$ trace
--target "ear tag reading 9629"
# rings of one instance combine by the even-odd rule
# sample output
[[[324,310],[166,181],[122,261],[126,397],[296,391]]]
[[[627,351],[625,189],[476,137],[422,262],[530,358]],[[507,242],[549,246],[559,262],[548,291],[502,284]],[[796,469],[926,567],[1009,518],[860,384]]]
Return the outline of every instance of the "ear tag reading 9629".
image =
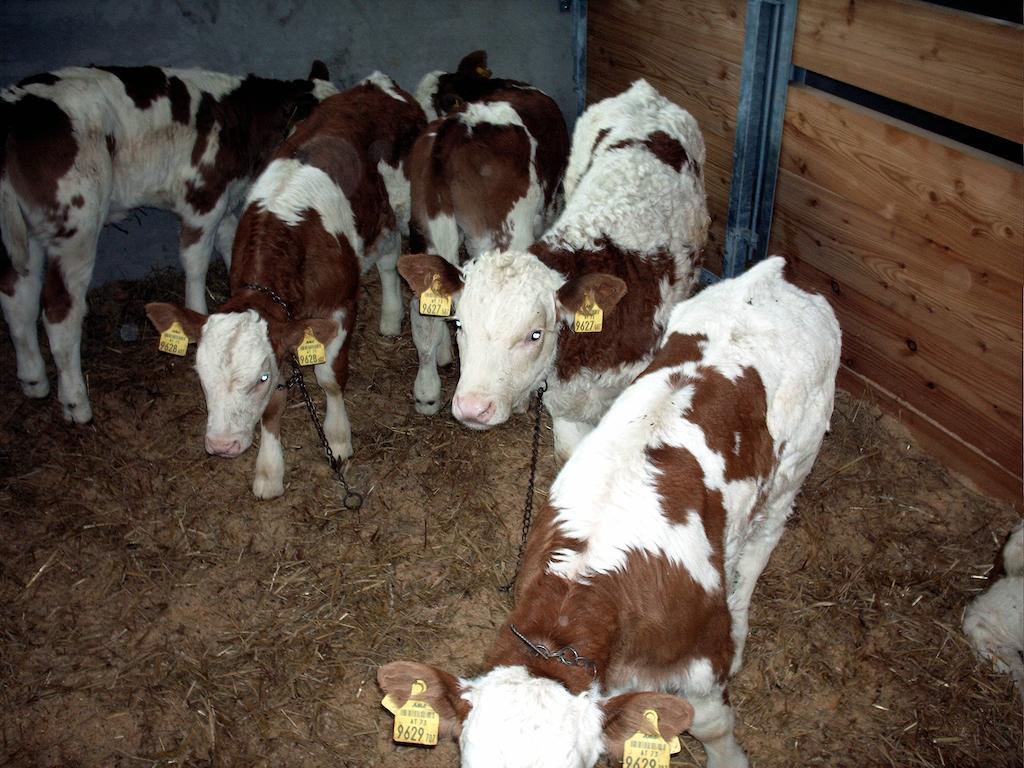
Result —
[[[585,292],[583,304],[575,313],[573,330],[578,333],[601,332],[603,323],[603,312],[601,308],[597,303],[594,297],[593,291],[589,290]]]
[[[306,366],[326,363],[326,358],[325,347],[314,335],[312,329],[307,327],[304,331],[303,339],[297,348],[297,357],[301,366]]]
[[[448,317],[451,313],[451,297],[442,292],[440,275],[434,274],[432,280],[430,288],[420,294],[419,305],[420,314],[426,316]]]
[[[186,356],[188,345],[189,340],[179,321],[174,321],[171,326],[161,333],[158,347],[159,351],[179,356]]]
[[[438,739],[440,719],[436,711],[426,701],[414,701],[411,697],[400,708],[389,693],[384,698],[381,703],[394,717],[393,740],[397,742],[426,746],[436,746]],[[415,680],[412,686],[410,696],[422,695],[428,688],[423,680]]]
[[[673,737],[672,741],[668,742],[659,735],[650,735],[639,730],[625,742],[623,756],[623,768],[669,768],[670,756],[680,751],[681,747],[678,737]],[[644,715],[656,734],[660,734],[658,727],[658,715],[655,709],[646,709]]]

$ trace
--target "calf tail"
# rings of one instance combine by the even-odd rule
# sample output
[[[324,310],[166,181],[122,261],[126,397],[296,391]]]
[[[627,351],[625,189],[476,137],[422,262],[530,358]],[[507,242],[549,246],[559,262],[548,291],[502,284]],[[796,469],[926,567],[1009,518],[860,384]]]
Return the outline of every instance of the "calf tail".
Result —
[[[0,99],[0,282],[6,283],[12,276],[7,273],[11,269],[23,274],[28,270],[28,251],[27,226],[19,206],[7,172],[7,147],[8,143],[11,107],[10,103]]]

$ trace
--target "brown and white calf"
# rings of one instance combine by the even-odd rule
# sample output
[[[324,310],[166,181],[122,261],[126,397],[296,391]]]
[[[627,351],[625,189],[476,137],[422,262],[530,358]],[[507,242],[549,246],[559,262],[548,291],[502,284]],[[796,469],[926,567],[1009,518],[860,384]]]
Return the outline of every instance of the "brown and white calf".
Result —
[[[281,147],[253,187],[235,239],[230,275],[231,297],[211,316],[167,304],[147,304],[150,319],[161,333],[178,320],[190,339],[197,340],[196,365],[205,395],[208,415],[205,442],[209,454],[237,457],[251,445],[256,424],[262,425],[253,489],[257,498],[272,498],[283,493],[284,464],[278,430],[287,392],[277,386],[283,380],[281,370],[309,328],[326,349],[326,362],[315,366],[315,375],[328,400],[324,429],[334,456],[341,461],[352,455],[351,432],[343,398],[360,275],[376,263],[381,279],[383,294],[380,327],[382,333],[394,334],[400,331],[403,307],[395,266],[400,250],[400,233],[408,225],[409,185],[404,173],[405,156],[426,120],[414,99],[383,74],[375,73],[355,87],[325,100]]]
[[[489,249],[526,249],[554,219],[560,199],[560,186],[567,160],[569,142],[563,115],[554,100],[538,89],[521,82],[490,77],[484,51],[467,54],[455,73],[434,72],[426,75],[417,90],[417,99],[429,115],[443,115],[431,123],[416,141],[409,159],[413,224],[425,240],[426,251],[458,266],[461,244],[472,258]],[[436,366],[452,362],[451,337],[441,319],[419,315],[415,298],[411,312],[413,338],[420,360],[414,389],[415,407],[420,413],[433,414],[441,408],[441,385]]]
[[[460,739],[463,768],[590,768],[605,751],[621,758],[624,739],[643,728],[645,709],[657,710],[661,734],[667,741],[685,729],[703,743],[710,767],[739,768],[748,762],[733,733],[734,716],[726,693],[727,679],[740,668],[750,600],[757,580],[780,537],[795,498],[816,457],[831,415],[840,348],[840,328],[825,298],[802,291],[785,280],[783,259],[775,256],[675,307],[664,344],[645,371],[624,391],[563,467],[535,520],[516,587],[516,607],[500,631],[483,674],[467,680],[419,663],[397,662],[380,668],[377,681],[400,704],[409,698],[413,681],[424,681],[427,691],[415,697],[429,702],[440,715],[443,732]]]
[[[702,172],[706,149],[695,119],[640,80],[624,93],[591,106],[577,122],[566,178],[566,208],[547,234],[526,250],[486,251],[459,269],[434,256],[405,256],[398,268],[416,294],[426,289],[437,274],[443,290],[453,297],[462,371],[452,404],[454,416],[470,428],[485,429],[506,421],[511,411],[525,408],[533,391],[546,381],[544,402],[553,419],[556,454],[563,459],[600,418],[612,401],[649,363],[673,305],[690,294],[696,284],[709,221]],[[592,298],[605,313],[600,333],[574,333],[573,316]]]
[[[44,397],[50,392],[38,341],[37,324],[42,298],[43,318],[58,373],[58,394],[66,420],[87,423],[92,413],[81,369],[81,326],[86,312],[85,295],[92,275],[100,231],[105,223],[122,219],[131,208],[149,206],[171,210],[181,219],[181,257],[186,275],[186,304],[195,311],[206,312],[205,277],[214,242],[227,258],[237,220],[233,211],[242,202],[249,185],[290,130],[321,99],[335,92],[324,64],[315,61],[308,80],[280,81],[251,76],[243,78],[213,72],[142,67],[69,68],[28,78],[0,92],[0,300],[16,351],[19,382],[27,397]]]

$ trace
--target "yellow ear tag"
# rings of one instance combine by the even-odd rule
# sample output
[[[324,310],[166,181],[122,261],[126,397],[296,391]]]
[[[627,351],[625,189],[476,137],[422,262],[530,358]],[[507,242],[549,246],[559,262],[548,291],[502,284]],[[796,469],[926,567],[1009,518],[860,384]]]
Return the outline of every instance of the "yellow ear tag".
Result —
[[[442,293],[440,274],[434,274],[430,288],[420,294],[419,309],[421,315],[426,316],[448,317],[451,313],[451,297]]]
[[[491,78],[492,72],[489,68],[477,66],[475,70],[477,75],[483,78]]]
[[[400,708],[389,693],[383,699],[381,703],[394,717],[393,739],[397,742],[427,746],[435,746],[438,742],[440,719],[436,711],[426,701],[415,701],[410,698]],[[416,680],[411,687],[411,696],[421,695],[428,689],[423,680]]]
[[[188,345],[189,340],[179,321],[174,321],[171,326],[161,333],[158,347],[159,351],[179,356],[186,356]]]
[[[574,332],[579,333],[601,332],[603,323],[603,311],[597,303],[591,290],[585,292],[583,304],[575,314],[574,323]]]
[[[317,340],[311,328],[306,327],[303,338],[297,349],[297,355],[300,365],[305,366],[321,364],[326,362],[325,346]]]
[[[644,711],[644,717],[648,720],[656,735],[649,735],[641,731],[637,732],[624,743],[623,764],[624,768],[669,768],[670,756],[681,750],[681,745],[677,736],[670,742],[666,742],[660,735],[658,728],[658,716],[656,710],[649,709]]]

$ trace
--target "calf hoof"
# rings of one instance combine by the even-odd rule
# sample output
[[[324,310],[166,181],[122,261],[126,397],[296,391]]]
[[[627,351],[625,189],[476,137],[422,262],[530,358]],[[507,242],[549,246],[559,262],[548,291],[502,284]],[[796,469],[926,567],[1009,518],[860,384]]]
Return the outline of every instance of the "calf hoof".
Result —
[[[88,401],[77,403],[62,403],[63,418],[66,422],[84,425],[92,421],[92,414],[91,407]]]
[[[273,478],[268,475],[257,472],[254,478],[252,489],[254,495],[257,499],[266,500],[276,498],[283,495],[283,477]]]
[[[42,380],[30,381],[19,380],[20,385],[25,396],[31,398],[43,398],[49,395],[50,389],[49,381],[45,378],[40,379]]]
[[[334,458],[339,462],[345,461],[352,456],[354,452],[351,443],[334,443],[332,440],[330,447]]]
[[[381,336],[391,337],[400,336],[402,331],[402,323],[400,317],[397,321],[391,320],[386,320],[382,317],[379,324],[379,332]]]

